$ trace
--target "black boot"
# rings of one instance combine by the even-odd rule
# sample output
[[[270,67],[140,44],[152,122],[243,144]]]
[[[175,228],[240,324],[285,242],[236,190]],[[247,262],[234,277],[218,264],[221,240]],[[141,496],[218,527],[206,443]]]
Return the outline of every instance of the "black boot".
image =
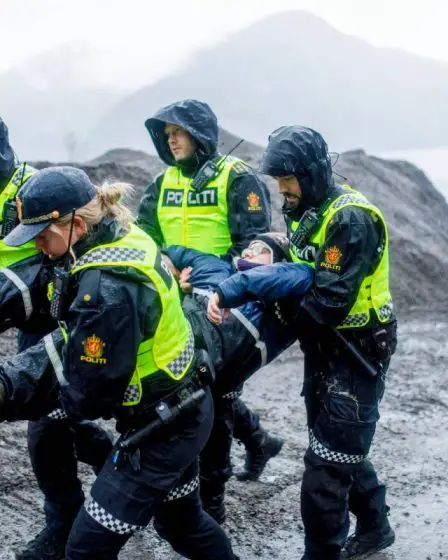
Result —
[[[342,553],[342,558],[344,559],[361,560],[367,558],[371,555],[384,549],[392,545],[395,540],[395,534],[387,519],[381,528],[375,528],[368,531],[363,531],[357,527],[357,528],[354,534],[348,538],[344,549]]]
[[[68,535],[52,531],[46,526],[35,538],[28,542],[25,549],[21,552],[16,554],[16,560],[64,560],[65,556],[65,551]]]
[[[235,472],[235,476],[239,481],[258,480],[266,466],[267,462],[278,454],[283,446],[284,440],[270,436],[264,429],[260,428],[253,433],[250,441],[244,442],[246,447],[246,456],[244,468],[243,470]]]

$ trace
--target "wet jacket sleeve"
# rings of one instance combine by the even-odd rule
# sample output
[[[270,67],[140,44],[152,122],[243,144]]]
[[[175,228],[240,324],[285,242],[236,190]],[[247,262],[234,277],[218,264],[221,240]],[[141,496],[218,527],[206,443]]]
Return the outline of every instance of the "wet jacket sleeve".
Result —
[[[80,279],[76,297],[70,308],[68,320],[69,328],[68,340],[64,350],[63,364],[66,383],[61,386],[61,401],[64,411],[72,417],[93,419],[101,417],[108,418],[113,415],[114,409],[122,403],[125,391],[135,369],[138,347],[143,338],[142,325],[139,315],[139,291],[144,290],[148,293],[153,291],[126,278],[96,269],[92,269],[83,272]]]
[[[58,329],[48,335],[36,345],[6,361],[0,368],[0,380],[5,390],[5,396],[3,404],[0,410],[0,420],[34,420],[44,416],[59,406],[58,396],[59,392],[59,384],[57,376],[62,366],[61,357],[64,342],[61,331]]]
[[[157,177],[147,188],[140,204],[136,224],[154,240],[158,247],[162,246],[164,242],[163,236],[158,217],[158,203],[160,194],[160,190],[163,179],[163,174]]]
[[[357,297],[363,279],[372,272],[377,261],[382,228],[379,222],[375,223],[369,214],[363,209],[349,206],[338,212],[328,227],[325,241],[316,256],[315,282],[313,288],[303,299],[301,305],[318,323],[336,326],[347,316]]]
[[[42,307],[48,308],[45,282],[42,278],[45,271],[42,255],[36,255],[0,270],[0,333],[12,327],[23,328],[26,322],[32,317],[33,313],[39,312]]]
[[[258,175],[243,164],[236,163],[230,173],[227,199],[228,205],[229,226],[232,242],[232,246],[227,255],[230,257],[241,254],[241,252],[257,234],[268,232],[271,228],[271,202],[268,187]]]
[[[192,255],[193,254],[199,253],[195,251],[187,248],[180,245],[171,245],[162,251],[171,259],[171,260],[176,268],[181,271],[182,269],[191,265]]]
[[[278,299],[288,298],[295,300],[302,297],[312,286],[314,276],[313,269],[308,265],[288,263],[280,263],[272,265],[260,266],[245,272],[239,272],[220,284],[217,290],[220,300],[220,308],[235,308],[250,300],[260,300],[267,304],[274,304]]]

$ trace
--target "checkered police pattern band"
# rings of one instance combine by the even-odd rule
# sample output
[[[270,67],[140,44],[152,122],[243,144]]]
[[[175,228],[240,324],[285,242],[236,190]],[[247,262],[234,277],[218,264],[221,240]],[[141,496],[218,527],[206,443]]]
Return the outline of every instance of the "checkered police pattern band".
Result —
[[[55,420],[62,420],[67,419],[70,417],[61,409],[55,409],[55,410],[48,414],[47,417],[48,419]]]
[[[392,316],[394,311],[393,304],[391,301],[379,308],[378,312],[380,319],[384,321]]]
[[[363,326],[368,322],[369,318],[368,314],[362,313],[358,314],[356,314],[350,315],[344,319],[344,321],[339,326],[350,327]]]
[[[242,391],[233,391],[222,395],[221,398],[225,400],[235,400],[239,398],[242,394]]]
[[[146,252],[143,250],[129,248],[111,247],[101,248],[87,253],[78,260],[75,265],[76,268],[87,264],[100,263],[126,262],[131,261],[144,261]]]
[[[146,527],[125,522],[117,518],[106,510],[91,497],[85,506],[86,512],[98,523],[103,527],[114,533],[121,535],[126,535],[133,534],[134,532],[143,530]]]
[[[177,486],[170,491],[164,501],[167,502],[176,500],[188,495],[195,491],[199,486],[199,476],[192,479],[187,483],[181,486]]]
[[[138,385],[130,385],[126,390],[123,400],[123,404],[128,403],[132,403],[138,401],[140,398],[140,389]]]
[[[366,458],[362,455],[353,455],[347,454],[340,452],[334,451],[326,447],[320,442],[318,440],[313,433],[312,430],[309,430],[309,445],[311,449],[316,455],[325,460],[329,462],[349,464],[354,464],[362,462]]]
[[[179,376],[182,374],[185,368],[191,360],[194,354],[194,337],[190,326],[189,328],[189,338],[186,345],[184,349],[179,356],[168,364],[167,367],[174,377]]]
[[[350,194],[346,194],[348,195],[343,195],[336,200],[332,206],[332,208],[337,209],[347,204],[366,204],[367,200],[364,198]]]
[[[10,182],[17,186],[21,186],[23,178],[28,175],[32,174],[36,171],[33,167],[26,165],[23,166],[19,168],[18,168]]]

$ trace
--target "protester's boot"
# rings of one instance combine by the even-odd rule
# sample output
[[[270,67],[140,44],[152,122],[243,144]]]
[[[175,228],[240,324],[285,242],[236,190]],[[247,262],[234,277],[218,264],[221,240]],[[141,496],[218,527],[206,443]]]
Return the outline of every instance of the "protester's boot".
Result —
[[[348,538],[344,549],[342,552],[342,559],[361,560],[367,558],[373,554],[382,550],[392,545],[395,540],[395,533],[386,519],[384,523],[381,527],[372,528],[368,531],[364,531],[357,527],[355,533]]]
[[[284,440],[269,435],[263,428],[259,428],[258,430],[254,431],[250,440],[243,442],[246,448],[246,455],[244,469],[235,472],[236,478],[240,481],[257,481],[264,470],[268,461],[279,453],[283,445]]]
[[[26,547],[23,551],[16,554],[16,560],[64,560],[65,556],[65,550],[68,537],[68,533],[58,533],[53,531],[46,526],[37,536],[27,543]]]

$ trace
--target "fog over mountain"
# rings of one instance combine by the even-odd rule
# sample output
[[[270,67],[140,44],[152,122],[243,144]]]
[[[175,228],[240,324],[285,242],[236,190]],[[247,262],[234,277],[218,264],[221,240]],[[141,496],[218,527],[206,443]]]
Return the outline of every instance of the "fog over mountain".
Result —
[[[114,106],[101,121],[90,138],[92,148],[103,150],[119,146],[147,150],[148,140],[143,123],[158,107],[180,98],[193,97],[207,100],[216,111],[222,126],[250,140],[265,144],[268,133],[280,125],[294,123],[304,124],[320,130],[334,150],[343,150],[360,147],[370,150],[383,150],[430,147],[448,144],[448,137],[445,124],[448,120],[448,63],[426,59],[394,49],[373,47],[361,39],[343,34],[320,19],[306,12],[294,11],[269,16],[239,32],[212,48],[204,50],[182,71],[134,93]]]
[[[68,43],[40,54],[0,77],[0,113],[9,124],[16,149],[23,158],[87,160],[113,148],[152,149],[143,121],[161,106],[180,98],[193,97],[208,101],[218,115],[222,126],[256,143],[264,144],[270,131],[283,124],[298,123],[311,126],[322,132],[333,150],[361,148],[371,151],[434,147],[448,145],[446,126],[448,119],[448,63],[424,58],[395,49],[374,47],[359,38],[343,34],[319,18],[306,12],[292,11],[268,16],[211,47],[201,51],[178,71],[154,83],[151,65],[158,52],[139,52],[124,62],[112,53],[86,44]],[[149,84],[137,90],[129,78],[138,72],[140,82]]]

